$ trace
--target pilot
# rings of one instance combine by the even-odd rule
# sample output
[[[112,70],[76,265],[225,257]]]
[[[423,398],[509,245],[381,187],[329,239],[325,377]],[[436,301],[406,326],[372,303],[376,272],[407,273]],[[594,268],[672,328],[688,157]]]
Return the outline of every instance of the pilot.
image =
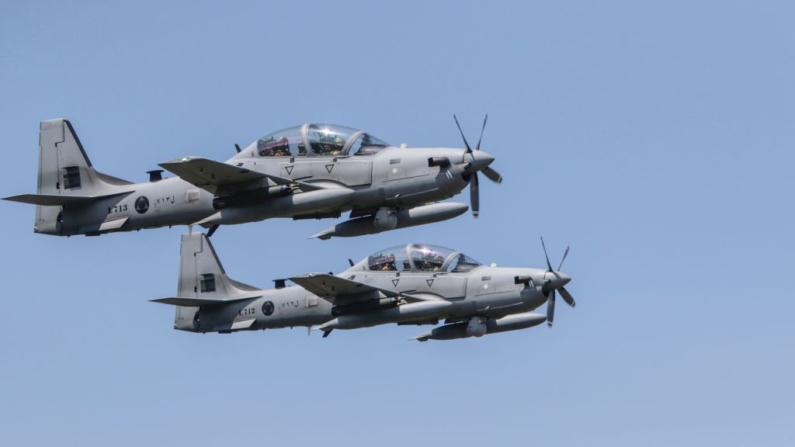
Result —
[[[331,151],[332,155],[338,155],[343,148],[345,143],[343,139],[339,136],[338,135],[334,141],[334,144]]]
[[[440,255],[436,254],[431,263],[433,272],[436,272],[440,270],[444,262],[444,258]]]
[[[383,271],[396,271],[397,269],[395,263],[395,259],[394,254],[390,253],[386,255],[386,263],[385,261],[381,267],[382,272]]]
[[[287,137],[282,137],[277,140],[273,149],[274,153],[274,156],[287,156],[291,155],[289,149],[289,143]]]

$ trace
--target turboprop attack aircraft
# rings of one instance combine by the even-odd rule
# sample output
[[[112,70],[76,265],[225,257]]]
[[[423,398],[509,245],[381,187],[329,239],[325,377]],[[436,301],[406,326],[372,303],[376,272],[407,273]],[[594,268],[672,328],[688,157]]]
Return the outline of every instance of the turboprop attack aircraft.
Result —
[[[209,236],[221,225],[239,224],[280,217],[297,219],[336,218],[349,211],[350,219],[311,236],[322,239],[357,236],[441,221],[461,215],[468,210],[467,204],[452,202],[436,203],[456,195],[469,185],[472,211],[476,217],[479,212],[479,171],[498,184],[503,178],[489,166],[495,158],[480,149],[480,139],[474,151],[463,136],[465,149],[395,147],[363,131],[342,126],[323,124],[306,124],[273,132],[252,143],[224,163],[198,157],[183,157],[159,165],[178,176],[163,180],[161,170],[150,171],[149,183],[134,183],[101,173],[94,168],[69,121],[56,119],[42,122],[40,128],[40,154],[37,193],[12,196],[4,199],[36,205],[34,232],[58,236],[93,235],[168,226],[197,224],[210,229]]]
[[[559,270],[553,270],[547,256],[548,269],[485,266],[459,251],[426,244],[411,244],[378,251],[356,263],[350,261],[350,268],[339,274],[310,273],[289,278],[296,286],[287,286],[284,279],[276,280],[276,289],[264,290],[230,279],[226,274],[208,238],[203,233],[182,236],[180,271],[177,296],[152,301],[176,306],[174,329],[201,333],[303,327],[322,331],[324,339],[335,329],[348,330],[395,323],[401,325],[435,325],[444,319],[444,324],[411,339],[420,341],[457,339],[522,329],[553,321],[556,292],[560,292],[566,302],[574,307],[575,302],[564,286],[572,280]],[[546,315],[532,311],[544,304],[548,305]]]

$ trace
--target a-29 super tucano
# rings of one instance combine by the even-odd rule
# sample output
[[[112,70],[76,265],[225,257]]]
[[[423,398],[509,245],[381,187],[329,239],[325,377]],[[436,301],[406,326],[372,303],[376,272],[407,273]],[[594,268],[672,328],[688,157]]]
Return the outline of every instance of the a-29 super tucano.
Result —
[[[252,143],[224,163],[197,157],[186,157],[159,164],[179,177],[161,179],[162,170],[150,171],[150,182],[133,183],[95,171],[69,120],[56,119],[40,123],[40,155],[37,193],[12,196],[5,199],[36,205],[34,232],[59,236],[92,235],[177,225],[201,225],[213,232],[221,225],[238,224],[280,217],[298,219],[335,218],[350,210],[350,219],[314,235],[320,239],[357,236],[446,220],[463,214],[468,208],[466,204],[453,202],[435,203],[454,196],[470,185],[472,211],[476,217],[479,211],[478,171],[500,184],[502,177],[489,166],[495,158],[477,147],[473,151],[464,137],[465,149],[393,147],[366,132],[336,125],[306,124],[271,133]]]
[[[553,321],[556,292],[572,307],[576,303],[564,286],[572,279],[558,269],[554,271],[547,256],[547,269],[485,266],[459,251],[427,244],[411,244],[378,251],[360,261],[338,275],[315,273],[290,277],[297,286],[286,286],[285,280],[276,280],[276,289],[264,290],[230,279],[226,274],[209,240],[202,233],[182,236],[180,271],[177,296],[152,301],[177,306],[174,329],[202,333],[301,327],[314,328],[323,331],[325,337],[335,329],[355,329],[387,324],[421,325],[435,324],[444,319],[445,324],[415,337],[417,341],[457,339],[522,329]],[[532,311],[547,303],[546,315]],[[560,265],[569,252],[567,248]]]

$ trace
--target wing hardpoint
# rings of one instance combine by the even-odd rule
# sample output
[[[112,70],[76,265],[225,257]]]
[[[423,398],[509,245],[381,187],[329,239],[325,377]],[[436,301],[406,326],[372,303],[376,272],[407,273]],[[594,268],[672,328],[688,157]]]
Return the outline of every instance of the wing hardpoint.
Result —
[[[388,290],[327,274],[312,274],[302,275],[288,278],[293,282],[310,292],[336,305],[340,305],[380,298],[380,293],[387,297],[396,297],[400,296],[413,301],[425,301],[425,298],[419,297],[403,292],[397,292]]]
[[[267,177],[264,174],[228,164],[198,157],[185,157],[158,164],[163,168],[173,173],[186,181],[211,193],[216,194],[219,189],[229,188],[234,189],[238,184],[243,190],[245,183],[257,181]]]

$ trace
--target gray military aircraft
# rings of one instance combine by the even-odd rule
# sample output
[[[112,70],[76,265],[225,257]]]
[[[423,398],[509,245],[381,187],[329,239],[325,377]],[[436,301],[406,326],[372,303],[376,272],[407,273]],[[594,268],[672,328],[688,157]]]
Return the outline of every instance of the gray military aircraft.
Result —
[[[445,324],[417,336],[413,340],[448,340],[528,328],[546,321],[552,325],[557,290],[570,306],[576,303],[565,287],[571,277],[552,269],[547,256],[547,269],[485,266],[459,251],[426,244],[410,244],[379,251],[365,258],[338,275],[314,273],[289,278],[297,286],[286,286],[286,280],[276,280],[276,289],[264,290],[230,279],[226,274],[208,238],[203,233],[182,236],[181,259],[177,296],[152,301],[176,306],[174,329],[203,333],[212,332],[227,333],[244,330],[257,330],[296,327],[321,330],[327,336],[335,329],[354,329],[386,324],[414,325],[435,324],[444,319]],[[547,302],[547,315],[532,311]]]
[[[335,218],[350,210],[350,219],[311,236],[322,239],[357,236],[441,221],[461,215],[468,209],[467,204],[452,202],[436,203],[457,195],[469,183],[473,215],[479,214],[479,171],[498,184],[503,178],[489,166],[495,158],[480,149],[480,141],[473,151],[463,135],[465,149],[394,147],[363,131],[335,125],[307,124],[274,132],[255,141],[224,163],[197,157],[185,157],[159,164],[179,177],[162,179],[162,170],[149,171],[149,183],[133,183],[101,173],[93,167],[70,122],[62,118],[42,122],[40,128],[40,152],[37,194],[16,195],[4,199],[36,205],[35,233],[64,236],[84,234],[89,236],[167,226],[197,224],[210,229],[209,236],[221,225],[238,224],[279,217],[298,219]]]

